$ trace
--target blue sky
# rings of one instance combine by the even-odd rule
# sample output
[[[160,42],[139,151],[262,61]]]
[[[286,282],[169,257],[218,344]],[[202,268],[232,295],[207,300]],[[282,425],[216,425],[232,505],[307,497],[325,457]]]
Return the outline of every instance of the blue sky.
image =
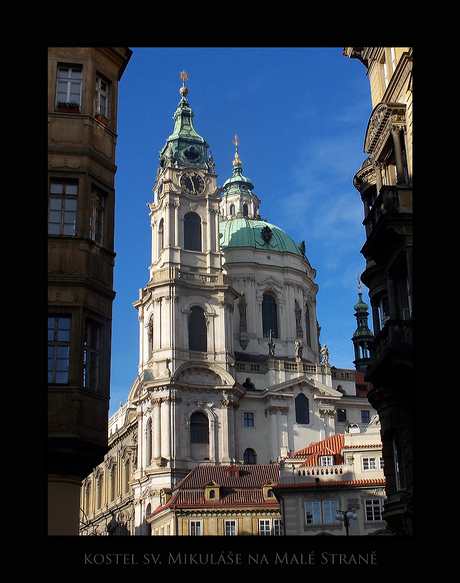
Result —
[[[372,109],[369,82],[364,66],[360,62],[342,56],[342,47],[298,48],[145,48],[131,47],[133,54],[119,85],[116,193],[114,288],[117,294],[113,304],[111,395],[110,415],[117,411],[120,401],[124,403],[138,372],[139,323],[132,303],[138,299],[139,289],[147,284],[149,276],[151,237],[147,204],[153,200],[152,191],[158,166],[158,155],[174,128],[173,115],[180,99],[180,71],[188,72],[188,100],[194,112],[194,128],[210,145],[220,186],[232,175],[233,139],[236,133],[240,141],[239,151],[243,164],[243,172],[255,185],[254,192],[262,202],[260,209],[261,216],[284,230],[297,242],[305,240],[307,257],[317,273],[317,316],[321,330],[321,342],[328,344],[331,365],[353,369],[352,335],[356,328],[353,306],[357,301],[357,278],[366,266],[360,250],[365,240],[362,202],[352,183],[353,177],[366,157],[363,151],[364,135]],[[364,301],[369,302],[364,286]]]

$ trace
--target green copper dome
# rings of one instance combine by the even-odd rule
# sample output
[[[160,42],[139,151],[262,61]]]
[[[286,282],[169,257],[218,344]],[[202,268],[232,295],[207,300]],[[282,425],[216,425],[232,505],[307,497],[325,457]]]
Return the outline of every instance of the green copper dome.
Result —
[[[243,217],[221,221],[219,225],[220,231],[220,246],[221,250],[238,247],[251,247],[257,249],[266,250],[272,252],[289,252],[300,256],[310,264],[305,254],[305,242],[295,243],[283,230],[276,226],[261,220],[253,220]]]

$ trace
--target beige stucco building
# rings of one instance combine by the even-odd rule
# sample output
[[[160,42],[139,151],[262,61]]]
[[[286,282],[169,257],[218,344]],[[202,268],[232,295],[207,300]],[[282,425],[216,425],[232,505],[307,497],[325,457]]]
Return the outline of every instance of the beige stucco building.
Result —
[[[283,459],[281,463],[279,484],[273,488],[280,504],[285,535],[351,535],[359,536],[381,534],[386,534],[386,524],[382,518],[383,505],[385,498],[385,480],[383,469],[382,446],[380,436],[380,425],[376,416],[364,432],[354,429],[344,434],[338,434],[313,444],[297,452],[292,457]]]

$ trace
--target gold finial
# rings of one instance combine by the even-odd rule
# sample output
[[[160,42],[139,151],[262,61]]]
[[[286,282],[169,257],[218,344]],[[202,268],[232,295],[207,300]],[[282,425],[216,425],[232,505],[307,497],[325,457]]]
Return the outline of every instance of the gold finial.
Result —
[[[242,162],[239,156],[238,149],[238,144],[239,146],[241,142],[239,140],[237,135],[235,133],[235,136],[232,142],[235,145],[236,149],[236,150],[233,162],[234,167],[235,166],[241,166],[242,164]]]
[[[189,75],[184,71],[182,71],[179,75],[180,79],[182,80],[183,84],[180,90],[180,94],[184,97],[188,94],[188,90],[185,86],[185,81],[189,79]]]
[[[361,293],[361,281],[360,276],[357,277],[358,285],[358,293]]]

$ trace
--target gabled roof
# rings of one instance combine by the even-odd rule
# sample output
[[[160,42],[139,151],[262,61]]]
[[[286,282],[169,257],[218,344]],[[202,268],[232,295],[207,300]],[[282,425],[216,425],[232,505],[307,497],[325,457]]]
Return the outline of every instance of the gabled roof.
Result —
[[[344,463],[341,451],[344,445],[344,434],[335,434],[321,441],[312,443],[308,446],[296,452],[293,457],[296,458],[306,458],[300,467],[309,466],[315,466],[319,465],[318,461],[321,456],[333,455],[334,465],[339,465]]]

